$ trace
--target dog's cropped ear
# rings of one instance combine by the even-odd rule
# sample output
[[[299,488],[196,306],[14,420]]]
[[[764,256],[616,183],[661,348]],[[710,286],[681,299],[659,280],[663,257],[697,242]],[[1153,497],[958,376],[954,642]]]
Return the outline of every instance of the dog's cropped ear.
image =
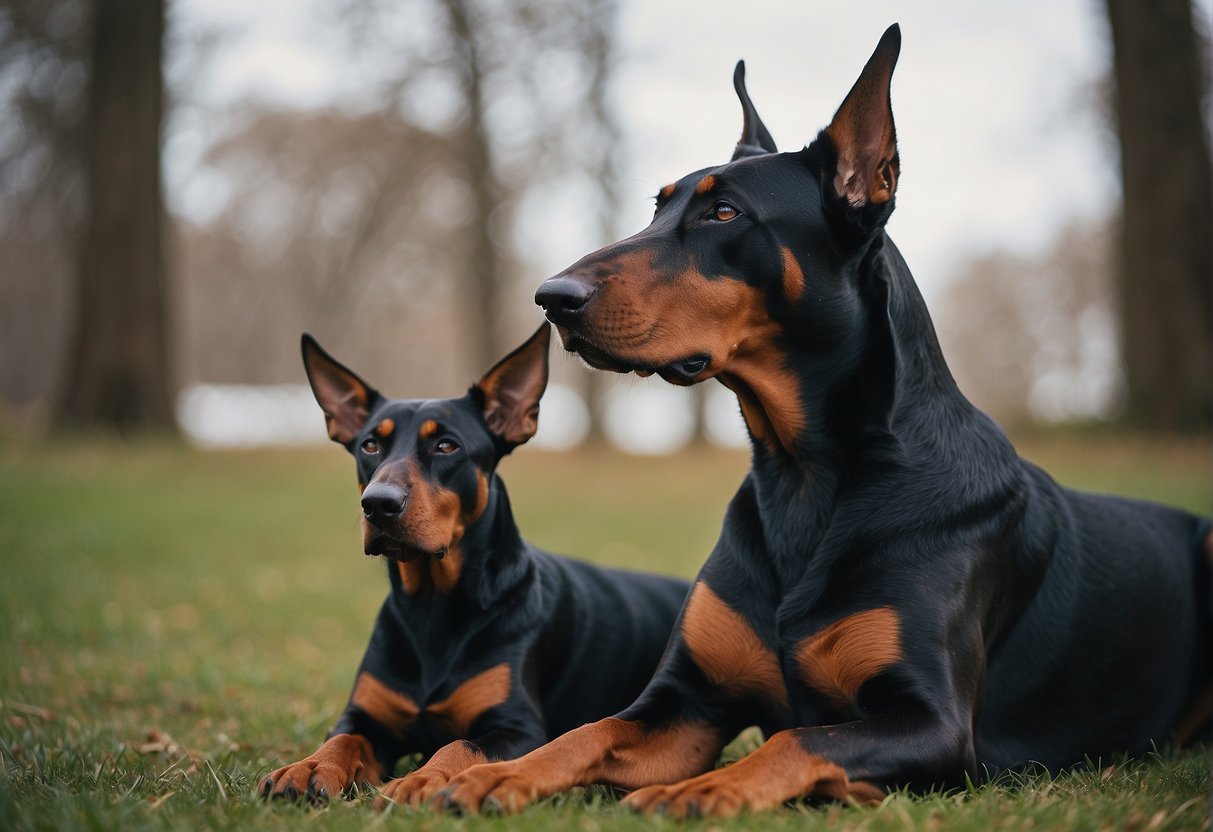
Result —
[[[743,109],[743,131],[734,151],[731,161],[746,157],[778,152],[776,146],[768,130],[759,116],[748,94],[745,83],[745,61],[738,61],[733,78],[734,87]]]
[[[303,361],[309,382],[317,401],[324,412],[329,437],[333,440],[347,446],[361,433],[373,405],[379,394],[354,373],[330,356],[311,335],[304,333],[301,340]]]
[[[492,433],[506,445],[507,450],[530,439],[539,428],[539,401],[548,385],[548,346],[552,339],[552,325],[545,321],[542,326],[520,347],[496,363],[493,368],[482,376],[473,389],[479,391],[484,411],[484,422]]]
[[[832,141],[837,152],[837,169],[833,184],[836,194],[853,207],[887,203],[895,192],[899,170],[899,162],[890,95],[890,81],[900,51],[901,39],[899,26],[895,24],[887,29],[858,79],[824,132]]]

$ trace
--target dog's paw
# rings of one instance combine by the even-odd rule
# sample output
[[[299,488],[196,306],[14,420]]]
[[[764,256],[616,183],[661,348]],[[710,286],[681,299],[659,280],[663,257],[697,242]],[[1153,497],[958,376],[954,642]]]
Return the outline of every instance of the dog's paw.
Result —
[[[448,784],[450,778],[441,772],[419,770],[404,777],[392,780],[382,786],[374,802],[375,810],[382,812],[392,804],[417,808],[426,805],[438,791]]]
[[[479,812],[512,813],[519,811],[538,797],[538,790],[534,783],[512,761],[479,765],[470,768],[453,778],[447,786],[439,790],[431,800],[431,805],[438,809],[456,813],[475,813]]]
[[[304,799],[313,804],[322,804],[337,796],[347,794],[360,784],[374,784],[379,781],[378,770],[369,742],[361,735],[339,734],[329,739],[314,753],[305,759],[276,769],[262,780],[258,791],[262,798],[295,801]]]
[[[631,809],[644,814],[662,814],[679,818],[712,817],[731,817],[736,815],[744,808],[749,808],[745,794],[725,783],[703,782],[697,778],[672,785],[656,785],[640,789],[626,796],[621,803]]]

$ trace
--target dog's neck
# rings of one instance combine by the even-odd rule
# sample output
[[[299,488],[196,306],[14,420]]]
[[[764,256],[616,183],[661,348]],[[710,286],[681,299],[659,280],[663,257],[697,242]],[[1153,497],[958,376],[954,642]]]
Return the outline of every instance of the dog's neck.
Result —
[[[920,471],[947,469],[955,477],[986,477],[970,484],[973,495],[1015,476],[1014,452],[998,427],[969,403],[957,387],[945,362],[927,308],[905,263],[893,243],[883,233],[854,264],[856,283],[864,288],[845,339],[824,349],[817,343],[774,353],[769,366],[754,365],[748,377],[723,382],[737,391],[752,439],[755,494],[766,546],[775,563],[795,572],[837,524],[839,511],[847,512],[847,496],[874,479],[868,473],[902,470],[912,479]],[[975,472],[950,470],[963,446],[980,442],[1000,471]],[[989,448],[1002,449],[992,457]]]
[[[958,390],[942,353],[926,305],[899,251],[882,232],[847,267],[857,295],[853,301],[836,304],[851,309],[851,318],[843,324],[831,319],[828,326],[846,334],[825,344],[821,340],[779,344],[770,337],[759,337],[762,348],[738,355],[739,359],[720,380],[737,393],[753,440],[755,455],[803,472],[852,463],[872,450],[886,454],[888,442],[910,428],[906,415],[921,419],[926,409],[949,422],[980,415]],[[812,333],[828,327],[812,319],[791,325]]]

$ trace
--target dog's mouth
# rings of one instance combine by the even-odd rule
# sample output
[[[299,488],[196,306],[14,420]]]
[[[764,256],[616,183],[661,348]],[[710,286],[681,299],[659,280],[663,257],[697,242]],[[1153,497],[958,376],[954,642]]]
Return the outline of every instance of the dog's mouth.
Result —
[[[431,557],[441,560],[446,554],[449,547],[442,547],[434,550],[418,547],[396,536],[378,529],[373,528],[372,532],[364,535],[364,554],[368,556],[381,556],[401,562],[408,562],[421,557]]]
[[[661,364],[646,364],[619,356],[580,333],[574,333],[568,327],[557,326],[565,349],[578,355],[586,364],[595,369],[624,373],[632,372],[643,378],[656,374],[669,383],[687,386],[712,377],[715,373],[712,368],[712,356],[707,353],[694,353],[674,361]]]

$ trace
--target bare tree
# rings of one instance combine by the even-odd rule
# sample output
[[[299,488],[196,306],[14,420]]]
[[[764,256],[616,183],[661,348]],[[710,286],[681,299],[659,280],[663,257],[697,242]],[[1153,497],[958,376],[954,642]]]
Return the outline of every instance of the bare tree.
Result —
[[[165,221],[160,172],[160,136],[163,96],[161,61],[166,12],[163,0],[134,3],[97,3],[94,14],[85,161],[87,172],[87,216],[78,269],[76,306],[65,391],[58,418],[77,426],[115,428],[122,431],[175,429],[166,320],[166,273],[161,241]]]
[[[588,38],[611,39],[614,0],[584,4],[570,0],[423,0],[408,4],[350,0],[339,9],[350,43],[350,75],[361,78],[360,94],[341,101],[341,109],[305,113],[225,111],[209,122],[236,126],[213,144],[200,169],[206,181],[221,180],[231,193],[217,214],[179,228],[168,309],[174,318],[171,343],[153,352],[172,355],[179,380],[274,382],[296,377],[295,342],[281,334],[306,327],[388,385],[392,378],[422,379],[438,393],[492,362],[537,315],[528,300],[541,275],[522,268],[529,255],[517,245],[515,226],[526,196],[571,178],[603,176],[601,148],[618,154],[616,135],[599,123],[610,111],[588,104],[590,86],[605,82],[610,62],[595,70]],[[120,288],[113,277],[93,282],[77,306],[73,275],[87,216],[85,163],[92,20],[92,0],[10,0],[0,11],[0,105],[10,112],[9,84],[41,94],[27,115],[0,124],[0,255],[21,274],[0,282],[0,390],[6,401],[36,401],[61,388],[68,356],[95,366],[73,371],[86,387],[110,395],[110,415],[135,402],[111,368],[119,352],[156,339],[126,326],[120,336],[101,338],[121,297],[133,311],[150,292]],[[78,117],[60,119],[63,152],[49,162],[36,116],[64,107],[75,82]],[[157,224],[140,218],[138,240],[125,231],[91,234],[91,251],[118,239],[145,243]],[[72,306],[95,317],[79,319],[97,349],[69,339]],[[193,61],[211,50],[177,40],[169,48]],[[55,173],[22,192],[31,171]],[[156,259],[127,248],[128,266]],[[95,159],[121,157],[97,143]],[[98,255],[80,254],[78,264],[101,265]],[[192,91],[183,85],[176,93],[188,108]],[[30,365],[28,355],[47,356],[44,364]],[[62,70],[49,73],[51,51]],[[26,155],[13,153],[15,133]],[[143,184],[122,190],[147,194]]]
[[[457,128],[464,151],[460,159],[464,177],[473,195],[469,234],[468,277],[471,283],[470,299],[479,309],[478,324],[464,334],[474,346],[472,352],[478,365],[489,366],[505,351],[506,337],[498,334],[502,292],[501,287],[506,278],[501,256],[493,238],[492,218],[504,208],[503,188],[498,180],[493,163],[494,149],[487,118],[486,72],[492,71],[486,65],[484,39],[491,37],[491,30],[479,23],[472,3],[467,0],[441,0],[454,57],[450,64],[456,77],[457,88],[464,106],[464,115]]]
[[[1115,97],[1123,182],[1120,278],[1124,355],[1128,385],[1128,418],[1137,425],[1156,429],[1185,430],[1207,429],[1213,419],[1213,247],[1209,241],[1213,221],[1213,181],[1206,128],[1201,112],[1209,58],[1197,40],[1190,0],[1160,0],[1151,4],[1134,0],[1106,0],[1114,48]]]
[[[6,405],[35,414],[60,389],[70,315],[75,251],[84,213],[82,148],[88,73],[88,51],[91,23],[86,0],[11,0],[0,6],[0,262],[4,266],[0,285],[0,398]]]
[[[588,150],[602,147],[586,137],[611,128],[609,109],[595,104],[596,72],[608,73],[615,2],[582,3],[577,0],[430,0],[404,8],[374,0],[351,0],[342,10],[342,21],[353,48],[365,49],[370,30],[377,34],[373,41],[392,55],[392,61],[370,61],[400,68],[381,77],[382,110],[422,124],[429,116],[417,101],[432,101],[435,87],[455,101],[451,118],[431,129],[448,136],[461,151],[451,170],[467,187],[471,200],[466,239],[469,266],[463,280],[465,309],[463,335],[472,346],[475,367],[490,362],[512,346],[515,337],[534,323],[514,321],[520,264],[527,255],[515,249],[511,238],[520,200],[530,191],[562,177],[584,174]],[[606,47],[606,63],[595,64]]]
[[[618,221],[622,200],[620,177],[624,166],[622,158],[623,138],[619,123],[610,105],[610,84],[616,59],[614,39],[610,36],[610,27],[618,14],[616,0],[590,0],[585,7],[583,38],[590,69],[590,82],[586,99],[590,117],[595,129],[596,145],[590,161],[590,171],[600,191],[600,197],[596,202],[599,243],[603,246],[620,238],[622,230]],[[589,440],[596,442],[603,441],[602,412],[607,376],[597,372],[584,373],[586,404],[590,415]]]
[[[468,357],[462,334],[450,326],[461,303],[456,278],[466,270],[465,236],[468,199],[450,171],[459,151],[453,141],[377,113],[356,115],[333,109],[311,112],[247,109],[238,125],[208,150],[201,172],[229,194],[218,214],[203,224],[182,224],[177,317],[182,329],[181,369],[185,378],[210,382],[267,383],[300,378],[298,333],[307,330],[385,389],[413,395],[446,395],[466,381]]]

